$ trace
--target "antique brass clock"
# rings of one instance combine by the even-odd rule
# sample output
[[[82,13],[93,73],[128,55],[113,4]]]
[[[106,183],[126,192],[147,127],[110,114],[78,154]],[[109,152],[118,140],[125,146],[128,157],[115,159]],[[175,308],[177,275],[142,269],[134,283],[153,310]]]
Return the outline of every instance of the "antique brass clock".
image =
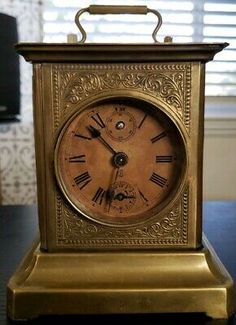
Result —
[[[35,143],[36,152],[40,241],[35,244],[11,279],[8,285],[8,316],[14,319],[26,319],[45,314],[81,314],[203,312],[214,318],[226,318],[232,314],[232,280],[205,238],[202,238],[202,166],[204,115],[204,90],[205,64],[227,45],[226,43],[198,44],[174,44],[168,37],[164,43],[156,43],[156,35],[162,20],[158,12],[145,7],[107,6],[91,6],[76,14],[76,22],[83,34],[82,43],[48,44],[21,43],[17,45],[17,51],[33,64]],[[79,22],[79,16],[85,11],[92,13],[154,13],[159,20],[153,35],[155,44],[83,44],[85,34]]]

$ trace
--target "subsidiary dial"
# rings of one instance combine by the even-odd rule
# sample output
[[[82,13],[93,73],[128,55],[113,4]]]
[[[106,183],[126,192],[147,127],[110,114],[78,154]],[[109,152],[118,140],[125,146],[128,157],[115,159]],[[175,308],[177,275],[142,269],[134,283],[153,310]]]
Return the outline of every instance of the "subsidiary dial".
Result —
[[[111,115],[107,120],[106,129],[107,134],[114,140],[119,141],[125,141],[129,139],[133,136],[135,135],[136,129],[136,122],[134,116],[125,108],[127,107],[117,105]]]
[[[136,199],[136,196],[135,189],[132,185],[128,183],[123,181],[120,181],[113,184],[112,185],[109,191],[109,197],[110,203],[109,208],[113,209],[119,213],[121,214],[131,209],[135,203]]]

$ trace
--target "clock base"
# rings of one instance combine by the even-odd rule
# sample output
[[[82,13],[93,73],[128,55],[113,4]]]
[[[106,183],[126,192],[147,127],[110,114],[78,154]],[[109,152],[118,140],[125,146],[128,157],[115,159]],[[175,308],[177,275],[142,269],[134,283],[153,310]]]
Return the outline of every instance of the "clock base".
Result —
[[[8,283],[8,316],[15,320],[30,319],[42,315],[91,314],[162,313],[197,312],[203,312],[213,318],[226,319],[233,313],[233,281],[211,247],[207,240],[204,240],[204,246],[201,250],[175,251],[157,251],[92,252],[68,253],[48,253],[40,251],[38,243],[34,245]]]

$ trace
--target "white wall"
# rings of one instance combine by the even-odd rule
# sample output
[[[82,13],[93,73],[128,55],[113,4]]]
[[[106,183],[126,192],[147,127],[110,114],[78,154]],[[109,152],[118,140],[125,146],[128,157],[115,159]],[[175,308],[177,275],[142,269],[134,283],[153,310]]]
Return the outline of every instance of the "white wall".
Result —
[[[214,118],[206,118],[205,123],[205,135],[204,158],[204,180],[203,185],[204,199],[209,200],[220,200],[225,199],[236,200],[236,117]]]
[[[32,70],[32,66],[21,57],[20,58],[21,88],[21,123],[0,123],[0,185],[1,189],[0,198],[0,204],[31,204],[36,202],[36,186],[35,173],[34,150],[33,128],[32,123],[32,93],[31,88]],[[36,42],[41,40],[41,22],[42,2],[39,0],[30,1],[14,0],[0,0],[0,12],[17,17],[19,42]]]

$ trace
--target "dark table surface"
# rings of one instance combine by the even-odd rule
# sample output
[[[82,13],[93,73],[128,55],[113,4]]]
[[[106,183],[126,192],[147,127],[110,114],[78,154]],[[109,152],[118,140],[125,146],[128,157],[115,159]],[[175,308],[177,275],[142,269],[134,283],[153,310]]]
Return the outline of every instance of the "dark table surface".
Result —
[[[0,206],[0,245],[1,249],[0,258],[0,325],[21,323],[23,322],[12,322],[6,318],[6,285],[10,277],[35,238],[38,231],[37,214],[37,210],[35,206]],[[214,248],[216,252],[236,283],[236,202],[232,201],[213,201],[204,203],[204,232]],[[106,325],[127,324],[131,325],[134,324],[158,325],[171,324],[192,324],[196,325],[207,324],[213,325],[214,324],[231,324],[236,325],[236,320],[234,316],[229,320],[211,320],[203,315],[193,314],[183,314],[179,315],[173,314],[161,314],[156,315],[136,315],[90,316],[79,316],[43,317],[27,322],[27,324],[50,324],[54,323],[65,324],[78,324],[93,323]]]

